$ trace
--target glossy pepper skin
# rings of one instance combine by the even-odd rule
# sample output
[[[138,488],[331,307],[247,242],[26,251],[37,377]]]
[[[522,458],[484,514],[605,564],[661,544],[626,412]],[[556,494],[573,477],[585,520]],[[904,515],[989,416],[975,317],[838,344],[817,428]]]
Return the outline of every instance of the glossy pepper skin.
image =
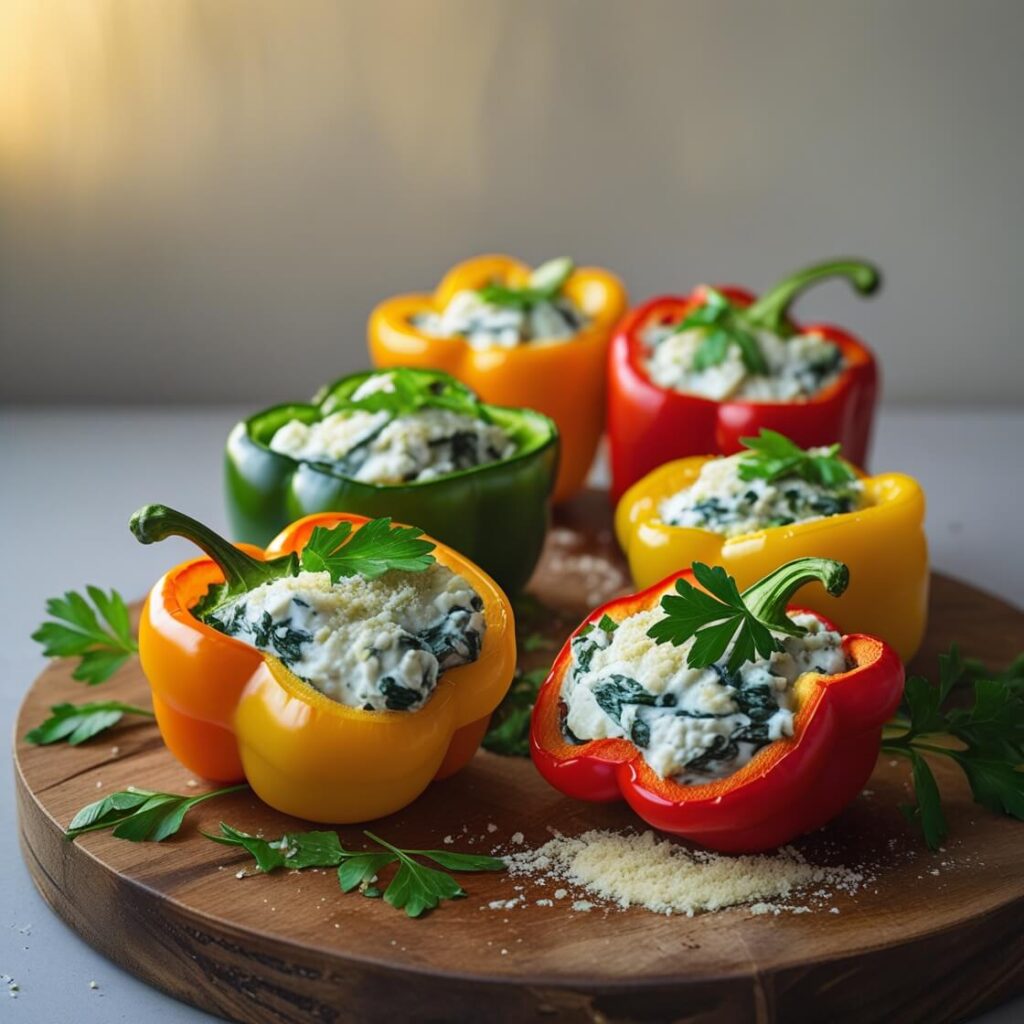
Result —
[[[152,691],[153,705],[162,737],[172,753],[190,772],[219,783],[246,781],[264,802],[287,814],[317,822],[345,823],[369,820],[397,811],[415,799],[432,780],[447,777],[464,767],[476,751],[492,712],[511,685],[516,656],[513,615],[507,598],[490,578],[465,558],[441,544],[434,549],[436,560],[465,578],[483,599],[486,628],[479,660],[443,672],[431,697],[418,711],[365,711],[333,701],[290,672],[279,660],[194,618],[190,610],[224,574],[211,558],[198,558],[175,566],[156,583],[143,607],[139,631],[140,659]],[[256,559],[300,551],[315,528],[349,521],[357,531],[367,519],[339,512],[306,517],[285,529],[264,552],[247,545],[238,546]],[[145,543],[162,538],[159,521],[143,525]]]
[[[458,291],[478,289],[495,280],[516,288],[526,285],[532,270],[509,255],[486,255],[463,261],[447,273],[434,293],[404,295],[385,300],[373,310],[368,327],[369,352],[375,367],[407,366],[443,369],[470,386],[487,402],[535,409],[555,420],[561,437],[561,460],[553,500],[558,503],[572,496],[584,484],[604,428],[606,364],[609,338],[626,305],[626,293],[620,280],[605,269],[577,268],[562,290],[590,319],[574,338],[563,341],[532,341],[513,348],[474,349],[461,338],[434,338],[419,331],[409,320],[414,315],[443,310]]]
[[[828,596],[820,584],[812,583],[801,592],[801,604],[815,612],[831,614],[844,630],[878,636],[894,647],[905,662],[910,660],[922,642],[927,621],[929,582],[929,560],[924,526],[925,495],[913,478],[895,472],[861,478],[867,504],[859,510],[801,523],[767,528],[730,538],[706,529],[668,525],[661,520],[659,510],[664,499],[692,485],[711,456],[698,456],[669,462],[644,477],[627,491],[616,506],[615,529],[636,586],[646,587],[695,560],[724,567],[741,588],[748,587],[781,563],[803,556],[820,556],[845,562],[851,569],[850,585],[840,597]]]
[[[487,414],[512,435],[521,449],[510,458],[449,474],[434,480],[399,484],[368,484],[346,476],[328,464],[300,461],[270,449],[269,443],[277,429],[294,418],[310,423],[335,411],[372,374],[364,372],[342,378],[318,392],[313,404],[289,404],[267,409],[234,426],[228,438],[225,457],[225,490],[229,520],[236,539],[262,545],[289,523],[306,515],[328,511],[346,511],[372,517],[388,515],[400,521],[415,523],[426,532],[457,549],[495,578],[504,589],[514,593],[526,584],[540,556],[548,524],[548,502],[560,459],[557,429],[549,419],[531,410],[485,406]],[[443,373],[418,371],[423,377],[470,392]]]
[[[720,401],[655,385],[646,372],[644,335],[653,325],[678,323],[705,302],[706,289],[698,288],[687,296],[658,296],[629,312],[620,324],[611,343],[608,373],[608,423],[613,501],[617,501],[628,487],[664,462],[685,456],[713,453],[732,454],[740,449],[740,437],[757,435],[763,427],[784,434],[803,448],[839,442],[845,454],[859,467],[866,464],[879,388],[879,372],[873,353],[853,335],[837,327],[821,324],[797,326],[788,315],[789,306],[807,286],[829,276],[845,276],[862,295],[875,292],[881,279],[876,269],[867,264],[844,261],[817,265],[792,276],[758,299],[744,289],[726,286],[716,288],[735,305],[757,313],[759,324],[778,333],[811,332],[822,335],[841,349],[845,366],[836,381],[811,397],[795,401],[728,399]]]
[[[872,772],[880,750],[881,728],[896,710],[903,691],[904,670],[897,654],[882,641],[862,634],[843,637],[844,650],[854,667],[831,677],[808,672],[794,685],[799,707],[794,719],[794,736],[769,743],[732,775],[700,785],[685,786],[656,775],[629,739],[603,739],[574,744],[564,737],[560,689],[571,660],[570,638],[560,652],[535,704],[531,725],[531,756],[542,775],[555,787],[575,799],[604,802],[624,799],[649,826],[722,852],[749,853],[773,849],[832,820],[861,790]],[[613,601],[595,610],[573,634],[607,614],[618,621],[629,615],[656,606],[680,577],[693,578],[688,571],[673,575],[640,593]],[[817,616],[832,629],[830,620]]]

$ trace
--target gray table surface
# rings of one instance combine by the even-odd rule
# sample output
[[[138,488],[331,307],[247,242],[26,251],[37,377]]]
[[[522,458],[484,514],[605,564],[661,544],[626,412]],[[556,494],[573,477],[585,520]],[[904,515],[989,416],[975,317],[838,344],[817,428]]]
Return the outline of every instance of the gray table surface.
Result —
[[[7,408],[0,413],[0,480],[6,481],[0,511],[0,536],[6,537],[2,611],[6,641],[0,648],[0,716],[7,736],[23,693],[45,663],[29,634],[41,622],[45,598],[88,583],[116,587],[128,598],[140,597],[170,563],[193,554],[188,544],[175,540],[150,548],[140,548],[127,531],[127,517],[137,507],[152,500],[172,504],[222,530],[225,526],[221,492],[221,442],[241,410],[229,408],[161,409],[81,409],[63,408]],[[920,479],[929,497],[928,528],[934,565],[1024,605],[1024,549],[1019,532],[1024,483],[1024,407],[992,409],[882,409],[873,468],[905,470]],[[213,1019],[151,989],[92,950],[52,914],[35,891],[18,852],[11,775],[0,788],[0,857],[5,868],[0,874],[0,973],[13,976],[21,989],[13,999],[0,987],[3,1020],[84,1024],[188,1022]],[[1024,998],[978,1018],[986,1024],[1004,1024],[1024,1018]]]

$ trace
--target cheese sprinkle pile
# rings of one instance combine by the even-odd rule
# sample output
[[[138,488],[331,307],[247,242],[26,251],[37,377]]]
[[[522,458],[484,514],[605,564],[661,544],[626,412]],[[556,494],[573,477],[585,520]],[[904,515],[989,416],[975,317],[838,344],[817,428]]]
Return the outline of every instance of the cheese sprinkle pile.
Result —
[[[563,880],[623,909],[635,906],[666,915],[716,911],[734,906],[783,899],[812,886],[855,893],[866,880],[863,874],[842,866],[821,866],[810,864],[791,846],[773,855],[730,856],[689,849],[650,831],[641,834],[591,830],[575,838],[558,835],[536,849],[506,856],[509,874]]]

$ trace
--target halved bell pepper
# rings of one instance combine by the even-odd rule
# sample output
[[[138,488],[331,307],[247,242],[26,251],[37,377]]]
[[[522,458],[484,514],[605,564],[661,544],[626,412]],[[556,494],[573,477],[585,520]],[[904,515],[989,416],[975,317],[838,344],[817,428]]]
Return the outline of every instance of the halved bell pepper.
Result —
[[[623,799],[650,826],[724,852],[755,852],[775,848],[830,821],[860,792],[874,768],[880,748],[882,726],[896,710],[903,691],[904,671],[898,656],[882,639],[856,634],[843,637],[843,647],[852,669],[832,676],[806,672],[794,685],[797,706],[793,736],[767,744],[733,774],[698,785],[684,785],[656,774],[633,743],[621,738],[573,742],[565,735],[561,685],[572,658],[571,639],[564,645],[539,693],[531,723],[531,756],[544,778],[573,799],[607,802]],[[690,570],[674,574],[638,594],[614,600],[592,612],[573,635],[608,615],[616,621],[659,604],[680,578],[693,579]],[[761,583],[769,588],[766,599],[782,610],[791,594],[811,577],[798,563],[783,566]],[[824,574],[819,577],[832,586],[835,580]],[[817,616],[827,627],[834,628],[825,616]],[[789,615],[803,610],[791,606]]]
[[[731,399],[719,401],[662,387],[650,380],[645,367],[647,347],[643,338],[652,326],[678,323],[707,301],[704,286],[685,296],[658,296],[629,312],[615,332],[609,355],[608,422],[613,501],[648,472],[672,458],[713,453],[731,454],[739,450],[740,437],[756,435],[763,427],[786,435],[802,447],[840,443],[844,452],[858,467],[866,464],[879,385],[879,371],[873,353],[853,335],[837,327],[821,324],[798,326],[789,316],[790,305],[808,286],[828,277],[845,276],[862,295],[876,291],[881,277],[873,265],[842,260],[809,267],[778,284],[758,299],[743,288],[715,286],[732,304],[744,310],[749,325],[785,336],[801,331],[819,334],[840,348],[845,364],[838,378],[812,397],[790,401]]]
[[[461,338],[436,338],[421,332],[411,321],[417,315],[444,309],[456,293],[498,282],[513,287],[525,287],[532,271],[527,265],[506,255],[486,255],[464,261],[449,271],[433,294],[409,294],[388,299],[375,308],[368,323],[369,352],[375,367],[410,366],[441,369],[464,381],[488,402],[537,409],[555,421],[561,437],[561,460],[553,501],[565,501],[584,484],[604,428],[606,363],[609,338],[625,308],[626,294],[621,281],[605,269],[576,268],[562,290],[590,320],[572,339],[556,341],[533,340],[513,348],[474,349]]]
[[[228,515],[236,539],[263,545],[286,525],[303,516],[326,511],[345,511],[373,517],[387,515],[415,525],[466,555],[496,579],[510,593],[526,584],[540,556],[549,517],[548,501],[558,465],[558,433],[551,420],[533,410],[485,406],[482,413],[509,433],[518,446],[514,456],[426,481],[396,484],[363,483],[347,476],[328,463],[303,461],[271,450],[268,443],[279,428],[295,418],[309,424],[339,410],[372,373],[366,372],[345,377],[320,390],[312,404],[286,404],[267,409],[235,425],[226,445],[225,486]],[[435,371],[412,371],[428,385],[471,396],[473,392],[446,374]]]
[[[190,611],[214,584],[245,579],[259,561],[302,550],[315,528],[349,521],[357,531],[367,519],[342,512],[309,516],[289,526],[263,551],[248,545],[233,546],[190,518],[159,505],[145,507],[132,518],[132,532],[145,544],[178,534],[194,541],[208,556],[176,565],[157,582],[144,605],[139,628],[140,659],[152,691],[153,706],[162,737],[173,755],[190,771],[217,783],[246,780],[262,801],[285,813],[317,822],[343,823],[370,820],[396,811],[412,802],[434,779],[445,778],[464,767],[476,751],[492,712],[510,686],[516,659],[513,615],[508,599],[490,578],[459,554],[439,543],[433,551],[436,560],[467,580],[483,600],[486,628],[478,660],[443,672],[430,699],[417,711],[362,710],[336,702],[293,674],[279,660],[198,620]]]
[[[665,524],[660,517],[660,505],[668,497],[692,485],[711,456],[696,456],[669,462],[645,476],[625,493],[615,509],[616,536],[627,558],[635,586],[646,587],[696,560],[725,568],[741,588],[751,585],[780,563],[803,556],[833,557],[851,567],[851,584],[839,598],[829,597],[818,583],[810,585],[801,593],[801,603],[817,613],[829,613],[845,630],[879,636],[893,647],[908,662],[922,643],[927,620],[930,565],[924,528],[925,496],[915,479],[896,472],[861,478],[866,505],[855,511],[790,525],[771,527],[729,538],[710,530]]]

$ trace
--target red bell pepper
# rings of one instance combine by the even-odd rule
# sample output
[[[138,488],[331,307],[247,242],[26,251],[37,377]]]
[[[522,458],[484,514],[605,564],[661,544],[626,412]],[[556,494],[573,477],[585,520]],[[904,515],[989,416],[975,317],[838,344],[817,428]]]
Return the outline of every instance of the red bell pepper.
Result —
[[[618,738],[573,742],[565,736],[561,686],[572,659],[571,638],[564,645],[538,695],[531,723],[531,756],[542,775],[556,788],[576,799],[606,802],[623,799],[650,826],[723,852],[755,852],[775,848],[830,821],[860,792],[874,768],[880,748],[882,726],[896,710],[903,691],[904,669],[895,651],[878,638],[858,634],[843,637],[843,647],[852,669],[829,677],[807,672],[794,684],[797,704],[792,737],[776,740],[758,750],[748,763],[730,775],[697,785],[684,785],[656,774],[630,739]],[[784,606],[795,590],[813,579],[821,580],[830,591],[841,592],[843,583],[808,564],[845,568],[842,564],[819,559],[799,559],[785,565],[743,593],[744,602],[764,623],[786,623],[785,616],[801,610]],[[681,578],[692,580],[691,570],[675,574],[637,594],[614,600],[593,611],[571,636],[608,615],[616,621],[659,604]],[[826,617],[815,615],[827,628],[836,629]]]
[[[750,326],[787,336],[799,332],[816,332],[838,346],[843,353],[843,370],[835,381],[810,398],[787,401],[740,399],[715,400],[662,387],[650,380],[645,367],[647,347],[643,339],[649,327],[677,323],[706,302],[707,290],[703,285],[685,297],[665,296],[654,298],[627,314],[618,326],[609,351],[608,422],[612,480],[611,495],[614,501],[631,485],[662,463],[685,456],[736,453],[741,437],[757,435],[763,427],[783,433],[802,447],[840,443],[845,457],[859,466],[865,465],[878,391],[878,368],[872,352],[854,336],[837,327],[817,324],[799,327],[787,316],[790,305],[807,286],[828,277],[845,276],[862,295],[874,292],[881,281],[877,269],[863,262],[842,261],[815,265],[793,275],[757,299],[745,289],[728,286],[717,288],[732,304],[744,310],[744,320]]]

